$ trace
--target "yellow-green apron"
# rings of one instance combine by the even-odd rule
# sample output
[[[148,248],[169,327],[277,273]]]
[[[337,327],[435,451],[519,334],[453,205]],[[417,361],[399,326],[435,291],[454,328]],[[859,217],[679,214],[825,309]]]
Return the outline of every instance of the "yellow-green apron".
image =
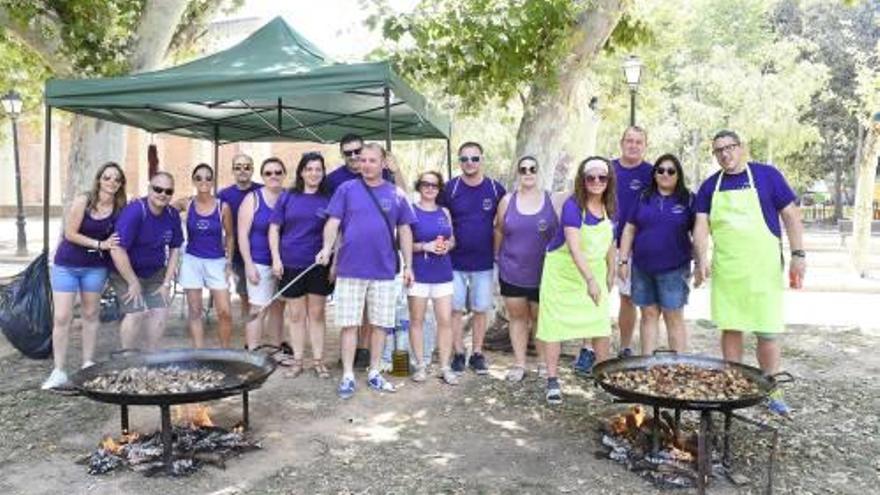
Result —
[[[766,224],[750,167],[746,165],[750,189],[720,190],[723,172],[719,174],[712,199],[709,220],[714,249],[712,260],[711,291],[711,309],[713,322],[721,329],[763,333],[776,333],[784,331],[783,314],[783,276],[780,241],[769,229]]]
[[[602,293],[598,307],[589,296],[587,290],[587,285],[575,264],[566,243],[546,255],[541,280],[537,338],[547,342],[559,342],[565,340],[611,336],[611,325],[606,277],[607,273],[606,257],[613,238],[613,229],[607,217],[596,225],[581,224],[581,250],[586,257],[591,271]]]

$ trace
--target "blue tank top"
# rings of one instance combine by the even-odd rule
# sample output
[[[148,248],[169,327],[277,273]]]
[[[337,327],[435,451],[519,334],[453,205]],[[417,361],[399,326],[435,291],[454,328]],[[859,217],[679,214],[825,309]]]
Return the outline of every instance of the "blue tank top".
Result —
[[[450,254],[440,255],[424,252],[413,253],[413,272],[416,283],[444,283],[453,281],[453,272]],[[440,207],[433,211],[424,211],[414,204],[413,208],[417,222],[412,225],[414,242],[424,243],[436,240],[439,235],[448,240],[452,235],[452,228],[446,215]]]
[[[257,202],[257,206],[253,216],[253,220],[249,234],[249,238],[251,257],[254,263],[265,265],[271,265],[271,253],[269,248],[268,235],[269,226],[273,209],[266,203],[262,193],[262,188],[254,192]]]
[[[200,215],[195,205],[195,200],[191,201],[188,209],[186,222],[187,232],[187,242],[186,253],[200,258],[211,259],[223,258],[225,254],[223,242],[224,235],[221,215],[222,203],[219,199],[215,199],[215,209],[207,215]]]

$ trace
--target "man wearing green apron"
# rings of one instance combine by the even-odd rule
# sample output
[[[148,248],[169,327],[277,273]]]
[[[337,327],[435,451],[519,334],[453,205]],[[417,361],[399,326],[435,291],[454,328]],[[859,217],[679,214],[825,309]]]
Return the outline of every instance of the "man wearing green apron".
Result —
[[[711,276],[711,314],[715,325],[722,330],[721,346],[724,360],[742,362],[744,331],[757,335],[757,360],[764,374],[778,373],[780,365],[780,349],[777,337],[784,331],[783,312],[783,264],[780,217],[784,225],[791,249],[789,275],[791,288],[801,288],[805,269],[805,256],[802,239],[803,229],[795,195],[780,172],[772,166],[745,161],[746,152],[738,135],[734,131],[724,130],[717,133],[712,141],[713,153],[722,170],[711,176],[702,184],[695,200],[696,220],[694,230],[694,243],[697,251],[696,286]],[[770,397],[769,407],[772,412],[787,415],[790,411],[779,391]],[[710,233],[713,241],[713,256],[710,264],[707,251]]]

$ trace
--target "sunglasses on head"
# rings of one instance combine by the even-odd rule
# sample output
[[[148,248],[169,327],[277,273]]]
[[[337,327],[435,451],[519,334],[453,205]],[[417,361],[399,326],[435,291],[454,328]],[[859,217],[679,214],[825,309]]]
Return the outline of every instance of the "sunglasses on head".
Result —
[[[342,150],[342,152],[345,157],[349,157],[358,156],[360,155],[363,148],[362,147],[350,150]]]
[[[152,184],[151,188],[154,193],[159,194],[163,194],[168,196],[172,196],[174,192],[174,188],[163,188],[159,186],[153,185]]]
[[[121,177],[117,177],[109,176],[102,175],[101,178],[102,181],[112,181],[120,185],[123,181]]]
[[[213,176],[195,175],[193,178],[194,181],[199,182],[209,182],[213,180]]]
[[[588,182],[593,183],[597,182],[603,184],[607,183],[608,179],[608,175],[589,175],[589,174],[585,176],[585,180]]]
[[[459,161],[462,163],[466,163],[469,161],[472,163],[478,163],[482,160],[480,156],[459,156]]]
[[[427,181],[420,181],[418,185],[420,189],[421,188],[439,189],[439,183]]]
[[[654,171],[656,175],[661,175],[665,174],[670,176],[674,176],[677,174],[677,170],[673,167],[656,167]]]
[[[533,165],[531,166],[522,166],[518,168],[518,170],[519,174],[523,175],[530,174],[536,174],[537,172],[537,166]]]
[[[268,170],[270,171],[265,171],[261,174],[266,177],[270,177],[274,176],[278,177],[283,176],[285,172],[282,170]]]

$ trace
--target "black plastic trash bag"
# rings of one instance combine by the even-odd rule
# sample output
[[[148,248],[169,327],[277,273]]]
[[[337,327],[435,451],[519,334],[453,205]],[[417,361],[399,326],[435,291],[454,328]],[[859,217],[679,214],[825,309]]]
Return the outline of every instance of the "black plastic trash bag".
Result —
[[[30,359],[45,359],[52,356],[53,305],[47,257],[44,252],[34,260],[25,270],[11,278],[0,281],[0,329],[12,345]]]

